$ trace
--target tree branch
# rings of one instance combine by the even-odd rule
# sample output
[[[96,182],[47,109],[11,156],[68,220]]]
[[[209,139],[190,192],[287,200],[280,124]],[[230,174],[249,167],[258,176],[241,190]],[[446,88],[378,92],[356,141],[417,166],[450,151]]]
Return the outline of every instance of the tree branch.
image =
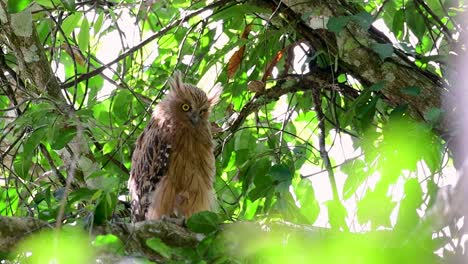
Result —
[[[0,11],[6,15],[1,17],[0,30],[0,41],[16,53],[17,64],[19,66],[21,78],[32,83],[34,87],[27,87],[28,91],[32,91],[38,95],[46,93],[51,97],[64,103],[64,101],[59,84],[53,73],[34,25],[30,8],[27,8],[20,13],[12,14],[7,13],[6,1],[0,1]]]
[[[278,81],[277,85],[271,88],[266,90],[262,93],[256,93],[254,97],[250,101],[246,103],[237,116],[222,133],[216,136],[216,138],[221,138],[225,141],[228,141],[233,135],[242,125],[248,116],[252,113],[256,111],[262,106],[277,100],[283,95],[300,91],[307,91],[312,89],[315,87],[325,89],[337,89],[342,90],[342,93],[353,97],[357,96],[356,91],[352,88],[341,84],[339,88],[338,85],[334,83],[330,75],[325,72],[311,72],[305,75],[288,75],[283,79]],[[218,156],[221,152],[222,146],[218,145],[215,150],[215,155]]]
[[[323,163],[327,171],[330,182],[331,187],[334,201],[339,203],[338,191],[333,169],[330,160],[326,147],[325,140],[326,136],[325,121],[325,116],[322,110],[321,101],[321,95],[320,90],[317,86],[317,88],[312,90],[313,99],[316,113],[318,118],[319,138],[319,143],[320,155],[323,161]]]

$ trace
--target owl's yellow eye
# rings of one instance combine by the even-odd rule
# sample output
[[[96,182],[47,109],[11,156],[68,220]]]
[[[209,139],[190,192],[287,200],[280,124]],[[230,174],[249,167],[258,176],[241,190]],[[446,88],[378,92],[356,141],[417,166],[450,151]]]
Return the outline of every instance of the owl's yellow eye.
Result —
[[[190,110],[190,105],[189,105],[185,103],[181,105],[182,110],[186,112]]]

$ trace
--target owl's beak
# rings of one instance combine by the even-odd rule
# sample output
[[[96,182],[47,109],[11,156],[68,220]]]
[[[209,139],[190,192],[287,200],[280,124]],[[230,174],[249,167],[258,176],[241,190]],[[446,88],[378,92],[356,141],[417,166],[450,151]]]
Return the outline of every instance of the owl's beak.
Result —
[[[190,119],[193,126],[194,126],[198,123],[200,118],[198,114],[199,113],[193,113],[190,115]]]

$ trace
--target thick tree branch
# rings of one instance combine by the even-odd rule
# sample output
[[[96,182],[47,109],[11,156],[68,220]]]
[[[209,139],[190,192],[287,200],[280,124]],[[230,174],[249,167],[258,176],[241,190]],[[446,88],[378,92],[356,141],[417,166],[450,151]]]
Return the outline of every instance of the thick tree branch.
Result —
[[[27,87],[28,91],[23,92],[28,92],[32,91],[38,95],[46,93],[49,96],[64,103],[59,84],[53,73],[47,58],[45,54],[43,46],[39,39],[37,32],[33,23],[30,7],[19,13],[11,14],[7,13],[6,1],[0,1],[0,14],[5,14],[0,17],[0,41],[15,52],[21,78],[27,83],[31,83],[33,87]]]
[[[154,260],[161,260],[161,257],[149,248],[145,243],[147,239],[155,237],[159,238],[165,243],[170,246],[177,247],[187,247],[192,248],[196,246],[199,241],[196,234],[182,227],[167,221],[146,221],[134,224],[124,223],[115,223],[104,226],[97,226],[92,229],[92,235],[112,234],[118,237],[124,243],[127,253],[135,255],[142,255]],[[51,230],[55,227],[44,221],[39,220],[35,218],[23,217],[10,217],[0,216],[0,253],[12,252],[17,244],[25,238],[34,233],[44,230]]]
[[[241,222],[225,224],[219,227],[219,231],[217,235],[217,243],[223,243],[227,254],[236,258],[263,253],[265,248],[271,248],[284,242],[284,237],[288,238],[289,247],[283,248],[293,250],[288,252],[290,257],[300,256],[312,259],[313,256],[329,257],[330,250],[334,251],[339,248],[331,249],[329,245],[353,245],[352,249],[359,249],[359,255],[353,250],[347,252],[340,249],[339,253],[343,254],[342,259],[361,257],[370,254],[386,259],[391,255],[400,254],[409,248],[423,252],[421,256],[431,258],[435,256],[426,246],[421,238],[421,233],[415,232],[407,236],[411,243],[404,245],[394,240],[395,236],[394,232],[382,231],[363,233],[357,233],[341,232],[325,228],[294,224],[282,221],[268,221],[259,223],[251,222]],[[173,247],[194,249],[203,237],[173,223],[165,221],[146,221],[135,224],[115,223],[104,226],[97,226],[92,229],[91,236],[106,234],[112,234],[118,237],[124,244],[124,250],[131,256],[143,256],[153,261],[160,263],[168,260],[157,254],[146,245],[146,240],[152,238],[159,238],[166,244]],[[0,253],[11,252],[20,241],[33,233],[53,228],[47,223],[33,218],[21,218],[0,216]],[[115,263],[122,260],[121,256],[110,253],[101,252],[95,257],[106,263]],[[123,257],[131,263],[132,257]],[[302,251],[313,248],[312,252]]]
[[[351,15],[344,5],[335,1],[325,1],[315,0],[311,1],[291,0],[281,1],[280,5],[277,1],[271,0],[263,2],[269,3],[272,9],[277,9],[278,5],[283,18],[311,43],[316,51],[324,50],[337,58],[337,66],[343,72],[348,72],[366,85],[384,81],[385,87],[382,91],[391,105],[408,105],[412,116],[420,121],[425,119],[424,114],[432,109],[441,107],[442,81],[436,76],[415,66],[413,62],[398,56],[394,56],[382,60],[371,47],[372,44],[385,42],[381,34],[374,34],[378,31],[372,27],[367,31],[351,23],[339,33],[333,34],[326,29],[326,22],[332,17]],[[420,88],[420,93],[417,97],[403,93],[401,88],[416,86]],[[321,18],[324,24],[319,27],[311,22]],[[311,14],[308,21],[301,21],[301,14]],[[395,49],[396,54],[402,54]],[[321,14],[315,18],[314,14]]]

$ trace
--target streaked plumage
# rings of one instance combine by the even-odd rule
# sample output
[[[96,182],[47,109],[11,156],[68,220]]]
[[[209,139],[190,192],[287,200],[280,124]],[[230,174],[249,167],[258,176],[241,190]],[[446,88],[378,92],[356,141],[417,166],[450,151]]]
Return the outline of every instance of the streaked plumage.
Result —
[[[210,124],[208,120],[211,108],[218,101],[220,89],[207,96],[204,91],[192,85],[183,83],[180,74],[176,73],[169,81],[171,89],[165,98],[157,105],[147,126],[139,137],[132,158],[132,165],[128,185],[132,200],[132,207],[133,221],[141,221],[147,219],[159,219],[163,216],[175,217],[188,217],[196,212],[213,209],[214,201],[213,183],[215,174],[215,159],[213,153],[213,144]]]

